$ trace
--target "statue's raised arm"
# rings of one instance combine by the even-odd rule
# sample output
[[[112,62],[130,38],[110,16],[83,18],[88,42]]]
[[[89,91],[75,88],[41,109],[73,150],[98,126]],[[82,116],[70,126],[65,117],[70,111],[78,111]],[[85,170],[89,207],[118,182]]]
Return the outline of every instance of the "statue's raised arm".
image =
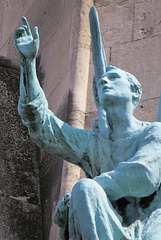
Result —
[[[78,165],[85,171],[86,175],[92,177],[94,173],[89,167],[91,164],[88,155],[87,151],[88,145],[87,143],[91,132],[79,129],[74,129],[66,123],[57,118],[48,108],[48,103],[42,88],[41,88],[37,77],[36,70],[36,57],[38,52],[39,46],[39,39],[38,30],[36,26],[34,29],[32,34],[27,20],[24,16],[22,19],[23,25],[15,31],[14,38],[14,42],[17,50],[20,55],[21,61],[20,86],[20,95],[18,107],[18,110],[24,124],[28,129],[30,135],[37,144],[42,148],[51,154],[55,154],[59,156],[68,161]]]

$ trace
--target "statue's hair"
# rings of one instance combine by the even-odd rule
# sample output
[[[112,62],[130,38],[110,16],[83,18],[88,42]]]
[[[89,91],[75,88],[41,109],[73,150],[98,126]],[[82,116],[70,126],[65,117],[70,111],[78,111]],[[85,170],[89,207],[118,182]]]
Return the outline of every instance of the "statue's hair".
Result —
[[[142,93],[142,89],[141,85],[137,79],[131,74],[127,73],[127,78],[130,83],[131,87],[131,92],[136,93],[137,93],[137,97],[133,96],[132,102],[133,102],[134,109],[135,109],[139,102],[141,98]]]

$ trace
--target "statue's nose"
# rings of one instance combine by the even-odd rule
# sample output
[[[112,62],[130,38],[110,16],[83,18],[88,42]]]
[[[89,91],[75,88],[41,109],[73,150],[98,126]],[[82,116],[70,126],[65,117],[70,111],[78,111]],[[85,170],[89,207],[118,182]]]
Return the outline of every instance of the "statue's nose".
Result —
[[[108,84],[109,82],[107,77],[105,78],[100,79],[99,84],[100,85]]]

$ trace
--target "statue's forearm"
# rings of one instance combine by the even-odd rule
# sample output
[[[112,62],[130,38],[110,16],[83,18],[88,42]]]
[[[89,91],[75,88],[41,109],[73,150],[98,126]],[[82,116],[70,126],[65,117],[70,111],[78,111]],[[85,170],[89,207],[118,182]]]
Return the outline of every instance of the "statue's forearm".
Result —
[[[21,57],[21,66],[20,83],[20,101],[24,103],[27,103],[35,99],[40,92],[41,87],[40,86],[37,76],[36,71],[36,60],[35,58],[31,60],[30,59],[26,59]]]
[[[112,200],[116,200],[120,198],[128,196],[139,197],[144,197],[152,194],[159,187],[160,183],[160,177],[158,169],[159,169],[159,165],[157,161],[153,161],[153,160],[148,162],[145,158],[145,162],[141,161],[141,157],[140,156],[140,161],[135,161],[123,162],[117,165],[117,167],[112,171],[105,173],[104,173],[99,176],[94,178],[94,179],[105,191],[110,198]],[[149,166],[149,162],[150,162],[150,168]]]

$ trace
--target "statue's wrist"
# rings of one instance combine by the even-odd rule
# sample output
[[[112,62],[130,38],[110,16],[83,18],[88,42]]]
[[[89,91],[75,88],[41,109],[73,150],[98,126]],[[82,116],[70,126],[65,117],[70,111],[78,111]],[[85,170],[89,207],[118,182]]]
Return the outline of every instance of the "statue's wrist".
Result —
[[[22,62],[28,65],[33,64],[37,63],[36,62],[36,56],[32,57],[27,57],[21,56],[21,62]]]

